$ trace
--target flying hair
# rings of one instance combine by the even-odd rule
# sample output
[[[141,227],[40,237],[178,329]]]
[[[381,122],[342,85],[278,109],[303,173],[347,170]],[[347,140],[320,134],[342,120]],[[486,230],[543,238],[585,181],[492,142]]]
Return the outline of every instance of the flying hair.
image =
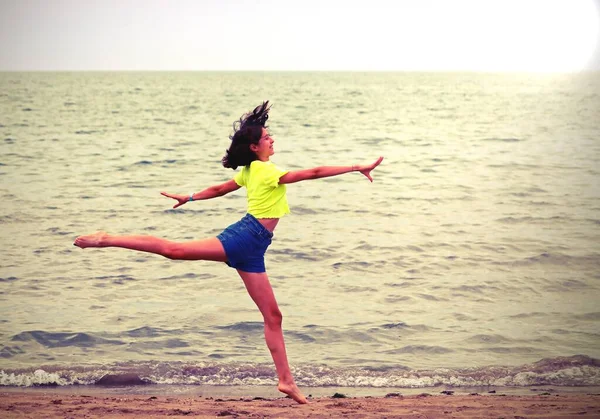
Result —
[[[259,126],[264,128],[268,128],[266,125],[269,116],[268,113],[271,107],[268,100],[255,108],[251,113],[247,113],[242,116],[238,121],[235,121],[233,125],[234,133],[229,139],[233,139],[233,137],[237,131],[249,126]]]
[[[235,169],[239,166],[244,166],[248,165],[257,158],[256,154],[250,150],[250,145],[258,143],[262,135],[262,128],[269,128],[266,124],[269,116],[268,113],[270,109],[269,101],[265,101],[251,112],[245,114],[238,120],[233,123],[233,134],[230,136],[231,144],[222,160],[223,167]]]

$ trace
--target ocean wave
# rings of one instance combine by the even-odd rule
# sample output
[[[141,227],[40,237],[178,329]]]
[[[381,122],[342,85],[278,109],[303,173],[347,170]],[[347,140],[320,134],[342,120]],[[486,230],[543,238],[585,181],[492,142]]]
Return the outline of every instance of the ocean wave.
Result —
[[[567,254],[556,252],[550,253],[544,252],[534,256],[526,257],[522,259],[511,261],[493,261],[489,263],[494,265],[525,266],[538,264],[547,265],[557,265],[561,266],[572,265],[580,267],[600,267],[600,255],[593,253],[588,255],[576,256],[572,256]]]
[[[389,354],[416,354],[414,353],[423,354],[442,354],[449,353],[453,352],[453,350],[439,346],[415,345],[409,345],[400,348],[384,351],[384,353]]]
[[[510,224],[528,223],[529,224],[542,224],[547,223],[551,224],[568,221],[572,218],[568,217],[557,216],[547,217],[533,217],[531,216],[515,217],[510,216],[497,219],[496,221],[503,223]]]
[[[86,333],[57,333],[41,331],[26,331],[13,336],[11,340],[15,342],[27,342],[34,341],[48,348],[65,347],[73,346],[78,347],[91,347],[104,344],[115,345],[126,344],[122,341],[106,339]]]
[[[299,386],[321,387],[326,386],[351,387],[382,387],[415,388],[440,386],[455,387],[490,386],[503,387],[544,386],[600,386],[600,360],[581,355],[575,356],[544,359],[534,363],[511,367],[493,366],[454,369],[442,368],[416,370],[401,366],[380,368],[360,367],[337,368],[321,366],[309,366],[292,368]],[[131,362],[102,366],[43,366],[36,368],[0,371],[0,386],[18,386],[22,387],[84,385],[126,385],[153,384],[188,385],[275,385],[277,381],[275,370],[271,365],[261,364],[220,363],[142,362]]]
[[[323,252],[319,251],[319,253],[313,252],[303,252],[294,250],[290,248],[281,248],[279,249],[270,249],[269,253],[275,256],[285,256],[295,260],[299,260],[318,261],[327,257],[329,257]]]
[[[522,139],[514,138],[497,138],[491,137],[493,138],[486,138],[482,139],[482,141],[489,142],[503,142],[508,143],[519,142],[523,141]]]
[[[179,334],[180,330],[175,329],[169,330],[164,329],[155,327],[144,326],[139,328],[133,329],[125,332],[126,335],[132,337],[157,337],[167,335],[175,334]]]

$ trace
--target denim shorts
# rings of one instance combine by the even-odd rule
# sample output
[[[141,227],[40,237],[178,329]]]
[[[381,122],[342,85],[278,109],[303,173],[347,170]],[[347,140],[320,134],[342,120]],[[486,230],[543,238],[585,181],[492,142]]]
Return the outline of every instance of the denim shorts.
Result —
[[[227,258],[227,266],[247,272],[259,273],[266,272],[264,257],[265,252],[272,241],[273,233],[264,227],[255,217],[250,214],[246,214],[241,220],[229,226],[221,233],[217,237],[223,245]]]

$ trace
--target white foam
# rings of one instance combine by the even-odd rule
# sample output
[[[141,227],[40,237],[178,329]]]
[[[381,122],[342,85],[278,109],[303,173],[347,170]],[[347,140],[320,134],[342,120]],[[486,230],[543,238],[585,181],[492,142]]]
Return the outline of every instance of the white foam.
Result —
[[[5,370],[0,371],[0,385],[7,386],[20,386],[27,387],[43,385],[68,385],[73,383],[69,382],[55,373],[49,373],[41,369],[38,369],[31,373],[13,374],[15,373],[7,374],[3,371]]]

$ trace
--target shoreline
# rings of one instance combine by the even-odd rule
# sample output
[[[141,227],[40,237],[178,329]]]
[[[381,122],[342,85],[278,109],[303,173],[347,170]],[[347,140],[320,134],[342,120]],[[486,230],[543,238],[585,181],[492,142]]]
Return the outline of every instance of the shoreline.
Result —
[[[17,393],[21,392],[67,394],[94,396],[126,395],[135,396],[170,396],[217,398],[253,398],[257,397],[274,399],[285,396],[276,389],[276,385],[194,385],[172,384],[120,385],[105,385],[92,384],[88,385],[68,385],[64,386],[44,385],[27,387],[21,386],[0,386],[0,393]],[[309,386],[299,386],[304,395],[319,398],[331,397],[335,394],[342,394],[349,398],[385,397],[386,395],[398,393],[404,396],[415,396],[423,394],[436,395],[448,395],[465,396],[475,394],[483,396],[487,395],[520,396],[551,395],[600,395],[600,386],[560,386],[544,385],[540,386],[504,387],[490,386],[453,387],[445,386],[405,388],[395,387],[352,387],[330,386],[313,387]]]
[[[340,397],[322,396],[309,398],[309,405],[298,405],[289,398],[233,395],[229,397],[203,396],[190,394],[168,395],[128,394],[125,388],[81,389],[89,386],[77,386],[77,392],[72,388],[47,387],[43,388],[3,388],[0,392],[0,416],[4,418],[63,418],[68,417],[107,418],[127,418],[188,417],[213,418],[219,416],[242,417],[313,418],[344,417],[379,418],[386,417],[427,418],[450,417],[508,417],[513,418],[526,417],[563,418],[577,417],[600,418],[600,393],[556,393],[521,395],[511,395],[498,392],[494,394],[435,394],[424,392],[418,394],[406,395],[397,393],[378,396]]]

